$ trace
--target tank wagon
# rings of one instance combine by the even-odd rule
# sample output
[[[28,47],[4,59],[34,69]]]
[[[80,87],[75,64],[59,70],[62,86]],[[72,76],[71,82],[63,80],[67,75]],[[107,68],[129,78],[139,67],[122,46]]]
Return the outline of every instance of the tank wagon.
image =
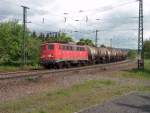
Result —
[[[114,62],[118,61],[125,60],[127,56],[127,53],[122,51],[118,49],[107,48],[101,47],[96,48],[96,47],[87,46],[83,46],[72,44],[53,43],[44,43],[41,45],[40,54],[40,64],[46,68],[57,68],[68,67],[68,68],[73,65],[79,66],[82,65],[86,65],[104,63]]]

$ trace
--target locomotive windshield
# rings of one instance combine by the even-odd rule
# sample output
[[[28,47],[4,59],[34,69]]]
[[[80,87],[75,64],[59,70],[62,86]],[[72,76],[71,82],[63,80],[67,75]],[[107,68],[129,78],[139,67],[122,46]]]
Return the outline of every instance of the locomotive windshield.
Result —
[[[54,49],[54,45],[52,44],[48,44],[48,50],[53,50]]]

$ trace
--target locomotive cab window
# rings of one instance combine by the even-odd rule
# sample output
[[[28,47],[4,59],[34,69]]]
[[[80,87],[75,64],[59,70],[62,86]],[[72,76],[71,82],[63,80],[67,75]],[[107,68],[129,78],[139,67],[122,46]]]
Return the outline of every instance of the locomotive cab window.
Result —
[[[41,46],[41,51],[46,49],[46,46],[44,45]]]
[[[81,46],[81,51],[85,51],[86,50],[82,47]]]
[[[84,51],[86,50],[82,47],[77,47],[77,51]]]
[[[80,47],[77,47],[77,51],[80,51]]]
[[[54,49],[54,45],[52,44],[48,44],[48,50],[53,50]]]
[[[63,50],[63,45],[61,45],[60,44],[59,49]]]

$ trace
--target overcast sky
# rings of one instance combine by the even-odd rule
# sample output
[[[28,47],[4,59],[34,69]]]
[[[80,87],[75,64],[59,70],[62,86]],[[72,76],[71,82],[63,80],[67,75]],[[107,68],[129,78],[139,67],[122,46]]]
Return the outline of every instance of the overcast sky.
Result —
[[[84,38],[89,38],[93,40],[95,39],[95,29],[99,30],[98,34],[99,44],[110,45],[110,39],[112,39],[112,43],[113,47],[130,48],[137,48],[137,43],[138,15],[138,2],[135,0],[107,0],[108,2],[105,0],[0,0],[0,21],[6,21],[14,19],[18,19],[21,23],[22,19],[22,8],[19,6],[23,5],[27,6],[31,9],[28,10],[28,21],[32,22],[27,25],[31,31],[42,32],[47,33],[53,31],[63,31],[67,33],[71,36],[76,40],[78,40],[83,37]],[[144,37],[145,39],[150,37],[150,0],[144,0]],[[67,12],[67,15],[63,14]],[[64,21],[66,16],[66,22]],[[99,18],[101,20],[95,20]],[[73,32],[78,31],[80,32]],[[44,22],[43,20],[44,17]]]

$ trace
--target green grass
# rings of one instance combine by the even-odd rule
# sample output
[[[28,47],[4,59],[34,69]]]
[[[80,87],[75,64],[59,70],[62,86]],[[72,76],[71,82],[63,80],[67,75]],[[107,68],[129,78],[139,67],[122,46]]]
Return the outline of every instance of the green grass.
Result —
[[[136,77],[143,78],[150,79],[150,60],[145,60],[145,66],[144,70],[133,69],[133,70],[127,72],[123,72],[122,74],[123,76],[132,77]]]
[[[47,92],[24,98],[18,100],[6,102],[4,103],[0,103],[0,112],[5,113],[71,113],[79,110],[85,107],[86,107],[102,102],[111,98],[114,96],[122,95],[125,92],[127,92],[132,89],[127,87],[119,88],[118,87],[114,81],[106,80],[90,80],[92,81],[87,81],[83,83],[76,85],[66,89],[61,89],[57,91],[51,92]]]
[[[139,83],[134,84],[130,83],[124,84],[120,83],[120,81],[104,80],[89,80],[91,81],[86,81],[76,85],[74,85],[65,89],[58,89],[54,91],[50,91],[42,92],[38,94],[34,94],[33,96],[23,97],[23,98],[12,101],[4,102],[0,102],[0,113],[72,113],[79,110],[93,105],[98,104],[111,99],[114,97],[119,96],[131,91],[146,91],[150,92],[150,87],[149,85],[145,86],[143,84]],[[145,70],[134,70],[126,72],[118,72],[119,78],[120,79],[130,78],[134,77],[134,78],[139,80],[138,78],[145,80],[145,78],[150,78],[150,60],[146,60],[145,65]],[[28,78],[28,79],[32,81],[32,78]]]
[[[145,87],[136,87],[128,85],[117,85],[119,84],[114,81],[110,80],[89,80],[91,81],[86,81],[82,83],[77,85],[72,85],[74,86],[64,89],[59,89],[55,91],[51,92],[52,91],[42,92],[42,93],[27,97],[13,101],[6,102],[0,103],[0,113],[2,112],[3,113],[72,113],[81,109],[110,100],[113,97],[117,97],[126,93],[134,90],[145,91],[149,90],[149,87],[145,88]]]
[[[30,70],[31,69],[32,70],[41,68],[41,67],[37,65],[33,66],[29,65],[31,66],[26,66],[23,68],[20,66],[0,66],[0,72],[11,72],[25,70]]]
[[[0,66],[0,72],[5,72],[12,71],[16,71],[20,70],[20,67],[10,66]]]
[[[59,89],[55,91],[51,92],[52,91],[43,92],[39,94],[35,94],[32,96],[30,96],[19,99],[12,101],[0,103],[0,113],[2,112],[3,113],[72,113],[76,111],[79,111],[80,109],[88,107],[93,105],[98,104],[111,99],[112,97],[119,96],[126,93],[134,90],[143,91],[150,91],[150,87],[139,86],[121,85],[117,85],[119,84],[114,81],[110,80],[89,80],[91,81],[86,81],[82,83],[77,85],[72,85],[74,86],[64,89]]]

